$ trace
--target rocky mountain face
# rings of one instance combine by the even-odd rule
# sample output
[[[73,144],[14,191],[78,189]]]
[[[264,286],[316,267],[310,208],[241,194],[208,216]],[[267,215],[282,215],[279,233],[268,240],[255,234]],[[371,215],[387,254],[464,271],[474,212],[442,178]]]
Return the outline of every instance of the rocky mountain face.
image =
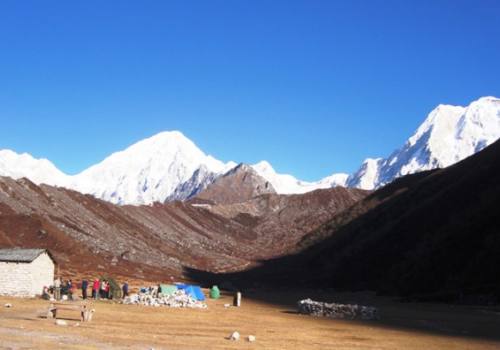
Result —
[[[427,170],[447,167],[480,151],[500,138],[500,99],[492,97],[484,97],[465,107],[440,105],[432,111],[424,122],[402,147],[391,154],[387,159],[367,159],[356,173],[350,176],[347,182],[347,186],[368,189],[377,188],[389,183],[398,177]]]
[[[75,191],[44,185],[38,186],[27,179],[14,180],[7,177],[0,177],[0,247],[34,247],[51,249],[64,273],[106,273],[139,278],[165,278],[171,276],[181,276],[188,267],[206,271],[221,272],[240,270],[253,265],[256,261],[274,256],[279,252],[288,253],[303,236],[313,227],[318,227],[323,221],[366,195],[365,191],[343,189],[343,195],[337,199],[337,189],[308,194],[313,199],[302,201],[297,198],[267,194],[263,196],[275,196],[273,201],[279,202],[275,211],[252,210],[261,196],[255,197],[247,203],[232,204],[241,209],[231,209],[231,204],[218,205],[199,205],[187,202],[178,202],[145,206],[116,205]],[[268,228],[268,222],[272,222],[272,230]],[[303,214],[303,220],[294,220]],[[289,231],[293,232],[287,241]]]
[[[272,185],[258,174],[252,167],[244,164],[240,164],[225,174],[219,177],[203,191],[196,196],[197,199],[216,204],[226,204],[241,203],[263,194],[276,193]]]
[[[373,290],[381,293],[404,296],[419,300],[466,302],[498,302],[500,298],[500,281],[497,276],[500,263],[500,216],[497,211],[500,206],[500,184],[497,180],[500,176],[500,140],[478,153],[446,169],[438,169],[405,176],[378,190],[326,221],[324,225],[302,238],[298,244],[300,252],[264,262],[261,266],[246,272],[220,276],[209,276],[212,280],[233,278],[239,283],[250,281],[297,285],[298,283],[352,290]]]
[[[165,200],[165,202],[169,202],[178,200],[183,201],[190,199],[194,197],[203,191],[209,186],[217,180],[221,175],[216,173],[209,170],[203,165],[193,173],[193,175],[185,182],[180,183],[175,189]]]
[[[27,154],[20,155],[8,150],[0,151],[0,176],[7,176],[17,179],[25,177],[37,184],[48,184],[76,190],[113,203],[138,205],[193,198],[237,165],[233,162],[224,163],[206,154],[179,131],[161,133],[132,145],[124,150],[113,154],[99,163],[74,176],[65,175],[46,159],[35,159]],[[402,147],[386,158],[366,159],[356,174],[334,174],[316,182],[301,181],[290,175],[277,173],[266,160],[251,166],[253,170],[268,182],[278,194],[294,194],[310,192],[319,189],[343,186],[366,189],[378,188],[401,176],[427,170],[449,166],[479,151],[500,138],[500,100],[493,97],[484,97],[465,107],[441,105],[431,112],[424,122]]]

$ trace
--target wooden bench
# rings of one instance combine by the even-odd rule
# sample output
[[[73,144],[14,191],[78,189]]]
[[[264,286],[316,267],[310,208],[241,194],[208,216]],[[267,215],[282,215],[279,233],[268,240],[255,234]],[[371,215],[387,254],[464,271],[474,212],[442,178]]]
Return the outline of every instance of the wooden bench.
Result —
[[[79,312],[81,322],[90,321],[92,320],[92,315],[94,310],[90,308],[90,304],[85,303],[81,303],[67,302],[68,303],[60,302],[51,302],[48,309],[47,314],[47,318],[52,318],[57,319],[58,311],[75,311]]]

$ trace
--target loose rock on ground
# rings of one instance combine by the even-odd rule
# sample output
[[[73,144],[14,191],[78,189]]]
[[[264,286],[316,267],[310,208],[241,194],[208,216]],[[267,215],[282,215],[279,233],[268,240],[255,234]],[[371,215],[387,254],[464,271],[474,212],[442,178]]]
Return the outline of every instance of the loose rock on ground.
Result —
[[[141,305],[158,307],[163,306],[177,308],[205,308],[208,306],[203,302],[199,301],[186,294],[183,290],[178,290],[173,293],[169,295],[164,295],[160,293],[156,294],[148,292],[133,294],[125,298],[123,301],[124,304],[136,304]]]
[[[320,302],[309,299],[305,299],[298,302],[298,309],[301,314],[306,314],[316,316],[320,316],[338,319],[363,319],[365,320],[378,319],[379,317],[378,309],[374,307],[358,305],[342,304]]]

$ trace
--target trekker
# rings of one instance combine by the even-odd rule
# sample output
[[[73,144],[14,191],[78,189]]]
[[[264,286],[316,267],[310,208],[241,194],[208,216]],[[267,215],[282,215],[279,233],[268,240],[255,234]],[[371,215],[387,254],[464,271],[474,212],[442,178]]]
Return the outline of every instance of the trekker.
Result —
[[[108,299],[110,299],[110,285],[109,281],[106,281],[105,288],[105,297]]]
[[[122,291],[123,293],[122,297],[124,298],[128,296],[129,294],[129,286],[127,281],[126,280],[122,287]]]
[[[84,300],[87,299],[87,295],[88,281],[85,279],[83,279],[81,285],[82,293],[82,297]]]
[[[57,277],[54,281],[54,297],[56,300],[60,300],[61,298],[61,281],[60,277]]]
[[[42,292],[42,298],[46,300],[50,300],[49,288],[46,286],[44,286]]]
[[[61,287],[61,295],[67,295],[68,293],[69,286],[68,284],[68,280],[64,280],[63,282],[62,280]]]
[[[99,292],[100,298],[105,298],[104,294],[105,288],[106,280],[103,279],[100,283]]]
[[[76,286],[73,283],[71,279],[68,282],[67,286],[68,288],[67,293],[68,291],[68,296],[69,300],[74,300],[74,294],[76,290]]]
[[[100,283],[99,279],[95,279],[93,283],[92,293],[92,297],[96,300],[99,299],[99,293]]]

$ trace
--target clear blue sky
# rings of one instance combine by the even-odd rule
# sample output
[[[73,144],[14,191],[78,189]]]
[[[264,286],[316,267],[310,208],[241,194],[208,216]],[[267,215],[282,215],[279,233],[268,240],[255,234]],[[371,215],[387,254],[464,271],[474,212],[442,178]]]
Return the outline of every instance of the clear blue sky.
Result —
[[[365,157],[386,156],[404,141],[438,103],[466,104],[483,95],[500,96],[500,0],[443,1],[268,1],[244,0],[208,1],[37,1],[2,0],[0,6],[0,147],[48,158],[66,173],[75,173],[134,142],[164,130],[180,130],[205,151],[220,159],[252,163],[266,158],[278,170],[308,180],[314,180],[338,171],[353,172]]]

